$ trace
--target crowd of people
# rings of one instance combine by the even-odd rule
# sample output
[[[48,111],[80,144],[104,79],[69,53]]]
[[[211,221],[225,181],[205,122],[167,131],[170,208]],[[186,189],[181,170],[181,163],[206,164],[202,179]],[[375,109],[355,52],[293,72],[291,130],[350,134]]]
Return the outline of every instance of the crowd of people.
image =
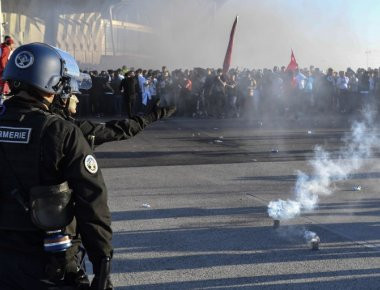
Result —
[[[115,117],[140,115],[149,111],[150,106],[160,99],[161,105],[173,105],[177,107],[176,116],[200,118],[242,118],[250,120],[260,118],[265,114],[274,114],[280,117],[307,114],[332,113],[349,114],[361,109],[363,105],[370,104],[377,107],[380,94],[380,80],[379,69],[366,69],[360,68],[355,71],[348,67],[346,71],[334,71],[331,67],[325,71],[313,66],[302,69],[276,66],[271,69],[230,69],[228,73],[223,73],[221,69],[203,68],[195,68],[191,70],[177,69],[171,72],[164,65],[161,70],[128,68],[124,66],[116,70],[100,71],[83,71],[91,76],[92,86],[90,90],[83,90],[79,99],[78,116],[87,117],[117,116]],[[10,91],[6,83],[1,80],[2,73],[14,48],[14,40],[7,35],[0,47],[0,92],[6,94]]]
[[[195,68],[191,70],[184,70],[178,69],[171,72],[165,67],[160,70],[127,69],[124,65],[121,69],[100,72],[94,71],[89,72],[92,79],[92,89],[84,92],[80,99],[79,112],[81,116],[110,116],[133,115],[146,112],[149,108],[149,104],[153,103],[159,98],[163,105],[177,105],[177,116],[204,118],[243,118],[248,119],[261,118],[263,114],[273,113],[279,116],[314,113],[331,113],[348,114],[360,109],[365,104],[377,104],[377,98],[380,94],[380,78],[378,69],[359,69],[355,71],[349,68],[345,71],[334,71],[331,67],[326,71],[313,67],[302,69],[288,70],[284,67],[280,68],[276,66],[272,69],[242,69],[232,69],[225,75],[221,69],[211,69]]]
[[[162,105],[175,105],[177,109],[176,116],[202,118],[242,118],[250,120],[260,118],[265,114],[273,114],[282,117],[306,114],[330,113],[349,114],[361,109],[363,105],[370,104],[377,107],[380,94],[380,80],[379,69],[364,69],[360,68],[355,71],[349,67],[346,71],[334,71],[331,67],[325,71],[312,66],[302,69],[276,66],[271,69],[230,69],[228,73],[223,73],[221,69],[197,68],[190,70],[177,69],[171,72],[165,66],[160,70],[128,68],[124,66],[116,70],[100,71],[83,71],[91,76],[92,86],[90,90],[83,90],[79,100],[78,115],[82,117],[123,116],[132,116],[148,112],[151,105],[159,99]],[[7,84],[1,81],[1,76],[13,50],[13,39],[9,36],[5,36],[0,51],[0,91],[6,94],[9,90]]]

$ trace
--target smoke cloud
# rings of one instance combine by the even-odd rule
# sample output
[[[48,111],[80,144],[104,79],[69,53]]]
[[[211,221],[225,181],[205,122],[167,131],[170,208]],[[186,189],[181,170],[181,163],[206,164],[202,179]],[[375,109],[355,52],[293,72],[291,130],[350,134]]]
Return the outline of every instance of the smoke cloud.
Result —
[[[344,146],[338,151],[338,156],[334,158],[320,146],[316,146],[314,159],[310,161],[312,172],[312,176],[300,171],[297,172],[297,179],[294,190],[294,200],[283,200],[271,201],[268,206],[268,213],[271,218],[279,220],[288,220],[299,216],[302,212],[306,212],[314,210],[318,204],[320,196],[324,196],[331,195],[334,191],[333,182],[344,180],[361,167],[366,159],[370,157],[373,149],[378,143],[378,138],[374,131],[374,112],[367,110],[363,113],[364,118],[362,122],[353,122],[351,133],[344,138]]]
[[[252,68],[270,68],[276,65],[288,65],[291,47],[293,48],[298,62],[301,67],[312,65],[325,69],[331,66],[338,69],[365,67],[367,59],[373,68],[380,65],[379,52],[374,50],[378,47],[371,38],[378,29],[376,13],[370,13],[379,7],[379,2],[368,0],[358,1],[336,0],[332,2],[307,0],[266,0],[194,0],[190,1],[176,0],[129,0],[115,10],[115,18],[126,21],[130,21],[149,25],[155,33],[146,35],[127,33],[124,38],[120,33],[119,41],[125,43],[127,48],[135,48],[135,53],[145,55],[145,59],[140,60],[142,66],[153,67],[165,64],[171,68],[218,67],[222,65],[231,26],[236,15],[240,16],[237,28],[232,60],[232,66]],[[371,53],[365,54],[369,49]]]

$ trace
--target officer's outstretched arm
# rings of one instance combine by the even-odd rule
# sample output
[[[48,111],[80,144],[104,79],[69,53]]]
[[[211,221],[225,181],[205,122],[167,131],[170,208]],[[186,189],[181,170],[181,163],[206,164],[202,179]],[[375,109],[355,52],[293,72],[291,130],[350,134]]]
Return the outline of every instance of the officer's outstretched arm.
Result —
[[[87,140],[90,140],[90,136],[94,136],[93,143],[97,146],[107,142],[117,141],[124,140],[128,139],[136,135],[142,131],[147,126],[153,122],[163,118],[170,117],[176,110],[175,106],[162,107],[154,106],[151,111],[147,114],[142,116],[136,116],[129,119],[118,120],[114,120],[103,123],[95,123],[87,120],[83,121],[75,121],[76,125],[80,128],[84,135]]]

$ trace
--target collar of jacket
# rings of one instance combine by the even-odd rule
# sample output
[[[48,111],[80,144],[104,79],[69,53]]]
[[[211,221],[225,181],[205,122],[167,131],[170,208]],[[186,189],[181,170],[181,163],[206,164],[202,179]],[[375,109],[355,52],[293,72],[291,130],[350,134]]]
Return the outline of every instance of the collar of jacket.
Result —
[[[16,107],[31,108],[37,108],[47,112],[51,112],[49,108],[47,108],[48,105],[43,102],[25,91],[21,91],[16,95],[5,101],[4,103],[7,107],[18,106]]]

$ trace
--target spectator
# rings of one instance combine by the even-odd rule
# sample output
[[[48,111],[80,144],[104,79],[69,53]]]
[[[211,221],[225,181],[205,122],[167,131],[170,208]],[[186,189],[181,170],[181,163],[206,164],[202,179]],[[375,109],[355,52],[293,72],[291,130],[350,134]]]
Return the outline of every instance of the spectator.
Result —
[[[137,82],[135,77],[135,73],[132,71],[128,71],[130,72],[126,73],[125,78],[121,81],[120,85],[120,89],[123,93],[125,106],[128,117],[131,118],[135,115],[135,111],[134,107],[136,102],[137,90],[136,91],[137,86]]]
[[[159,97],[161,101],[162,105],[167,105],[171,103],[172,103],[170,99],[170,88],[172,84],[172,80],[171,79],[168,71],[163,71],[161,75],[158,79],[158,89]]]
[[[122,102],[122,98],[120,89],[122,80],[120,79],[118,70],[113,72],[113,77],[110,84],[112,88],[114,93],[113,96],[113,113],[116,113],[116,115],[121,116]]]
[[[305,94],[305,107],[304,107],[306,111],[309,110],[313,110],[314,106],[314,96],[313,91],[314,81],[314,77],[312,73],[308,71],[306,71],[305,74],[306,79],[305,90],[304,88]],[[314,72],[314,67],[313,70]]]
[[[225,89],[226,83],[222,74],[222,69],[218,69],[217,74],[214,78],[211,88],[210,96],[211,106],[210,111],[211,115],[218,118],[222,118],[224,114],[224,111],[223,111],[226,101]]]
[[[148,104],[150,97],[149,87],[149,83],[145,76],[146,76],[147,71],[146,70],[138,69],[137,72],[137,79],[139,87],[139,96],[138,103],[139,101],[138,107],[141,112],[146,112]],[[141,95],[141,100],[140,98]]]
[[[2,80],[2,75],[9,58],[14,48],[14,43],[13,39],[9,36],[8,35],[4,37],[4,41],[1,45],[0,60],[0,94],[6,93],[5,94],[9,93],[9,88],[7,84],[7,83]]]
[[[339,77],[337,78],[336,85],[338,92],[338,108],[339,108],[341,112],[346,112],[346,111],[348,107],[348,100],[349,78],[345,75],[344,71],[340,71],[339,73]]]
[[[325,89],[326,103],[326,106],[329,102],[333,111],[337,111],[338,109],[338,102],[337,97],[335,92],[336,84],[334,76],[334,72],[332,68],[329,68],[327,72],[327,74],[325,78]]]

